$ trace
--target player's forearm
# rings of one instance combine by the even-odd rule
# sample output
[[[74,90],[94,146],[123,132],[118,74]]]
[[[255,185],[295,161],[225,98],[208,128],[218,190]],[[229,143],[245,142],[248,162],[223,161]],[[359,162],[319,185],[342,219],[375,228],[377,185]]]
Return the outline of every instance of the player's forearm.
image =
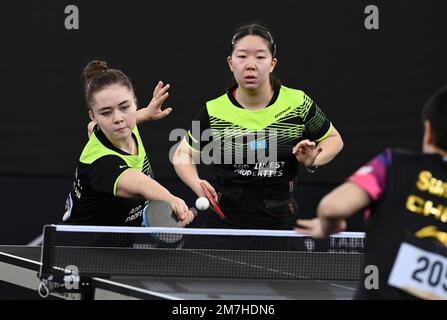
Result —
[[[165,188],[156,181],[136,170],[130,169],[125,172],[121,177],[118,183],[117,190],[117,196],[121,197],[130,198],[143,198],[147,200],[161,200],[165,201],[170,202],[174,196]]]
[[[346,223],[346,218],[350,216],[353,213],[352,208],[349,204],[339,203],[344,200],[341,198],[342,194],[338,191],[328,195],[321,200],[318,206],[317,211],[317,215],[321,222],[321,227],[323,235],[326,237],[330,235],[341,231],[345,229]]]
[[[321,153],[316,158],[315,162],[317,166],[321,166],[330,162],[343,148],[343,141],[341,137],[338,133],[329,136],[325,139],[319,143],[317,147],[321,147],[322,149]]]
[[[144,108],[137,110],[136,117],[136,123],[139,124],[152,120],[148,112],[147,108]]]
[[[371,201],[368,194],[362,188],[351,182],[346,182],[336,188],[324,197],[320,202],[317,209],[317,216],[329,221],[332,220],[345,219],[369,205]]]
[[[165,188],[160,184],[156,181],[150,178],[149,177],[148,181],[144,181],[141,186],[141,194],[145,200],[162,200],[167,202],[171,202],[174,196]]]
[[[197,194],[201,193],[197,189],[200,185],[200,177],[199,177],[196,165],[193,163],[192,158],[189,153],[182,151],[180,147],[175,153],[173,161],[175,171],[181,180],[188,186]]]

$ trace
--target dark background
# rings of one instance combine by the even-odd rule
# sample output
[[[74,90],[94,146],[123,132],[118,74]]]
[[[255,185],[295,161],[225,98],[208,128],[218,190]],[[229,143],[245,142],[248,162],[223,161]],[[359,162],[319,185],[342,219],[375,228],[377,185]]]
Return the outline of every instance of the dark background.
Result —
[[[300,185],[296,194],[304,216],[312,216],[319,198],[344,179],[363,163],[388,146],[398,146],[415,150],[420,149],[422,128],[419,114],[422,106],[432,92],[447,82],[446,70],[447,8],[445,1],[425,0],[362,1],[358,0],[324,1],[156,1],[72,1],[29,1],[3,2],[0,7],[0,66],[1,118],[0,197],[2,202],[0,230],[0,243],[26,243],[38,235],[43,224],[57,222],[61,216],[64,202],[79,155],[87,140],[86,127],[88,120],[80,78],[83,66],[93,59],[104,59],[113,67],[122,69],[133,81],[141,108],[151,100],[153,88],[159,79],[173,85],[166,106],[174,106],[174,111],[167,119],[142,125],[140,130],[158,180],[172,191],[192,203],[192,194],[177,178],[167,156],[174,143],[167,138],[173,128],[188,128],[191,121],[206,101],[218,96],[231,78],[226,62],[233,31],[241,23],[257,21],[269,27],[278,45],[278,64],[276,72],[286,86],[302,89],[316,101],[341,133],[345,143],[344,150],[333,162],[312,175],[300,171]],[[377,5],[380,13],[380,30],[366,30],[364,8],[370,4]],[[65,30],[66,5],[77,5],[80,12],[80,30]],[[354,222],[350,228],[360,229],[360,224]]]

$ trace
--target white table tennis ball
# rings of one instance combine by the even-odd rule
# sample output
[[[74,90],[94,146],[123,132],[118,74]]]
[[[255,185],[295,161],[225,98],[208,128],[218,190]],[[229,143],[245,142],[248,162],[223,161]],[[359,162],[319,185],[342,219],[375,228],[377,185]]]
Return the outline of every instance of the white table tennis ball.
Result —
[[[204,197],[200,197],[196,200],[195,204],[196,208],[201,211],[207,210],[209,208],[209,204],[210,204],[208,199]]]

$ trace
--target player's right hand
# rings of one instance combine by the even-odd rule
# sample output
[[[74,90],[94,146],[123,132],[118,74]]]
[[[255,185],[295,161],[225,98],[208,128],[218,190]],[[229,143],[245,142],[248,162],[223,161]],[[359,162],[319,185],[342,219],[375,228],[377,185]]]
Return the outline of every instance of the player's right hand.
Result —
[[[194,218],[194,215],[188,207],[183,199],[176,197],[177,196],[172,196],[171,201],[170,199],[169,203],[173,209],[174,212],[182,225],[183,226],[185,226],[192,222]]]

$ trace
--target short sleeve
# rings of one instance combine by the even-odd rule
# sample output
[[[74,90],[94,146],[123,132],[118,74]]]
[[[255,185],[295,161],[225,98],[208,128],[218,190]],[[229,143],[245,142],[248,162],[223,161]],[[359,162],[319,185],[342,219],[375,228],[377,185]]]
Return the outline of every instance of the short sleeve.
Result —
[[[386,188],[386,177],[388,169],[392,162],[392,154],[391,149],[386,149],[385,151],[378,155],[363,166],[354,173],[348,180],[349,181],[355,184],[367,192],[371,199],[376,202],[380,199],[384,192]]]
[[[93,190],[113,195],[116,195],[116,190],[119,179],[124,172],[130,168],[125,161],[121,158],[117,156],[112,155],[102,157],[95,161],[90,165],[89,172],[88,176]]]
[[[311,98],[304,94],[304,108],[308,109],[303,112],[306,116],[303,118],[305,127],[304,137],[312,141],[319,142],[325,139],[329,134],[332,128],[330,120],[327,117],[318,106]]]

